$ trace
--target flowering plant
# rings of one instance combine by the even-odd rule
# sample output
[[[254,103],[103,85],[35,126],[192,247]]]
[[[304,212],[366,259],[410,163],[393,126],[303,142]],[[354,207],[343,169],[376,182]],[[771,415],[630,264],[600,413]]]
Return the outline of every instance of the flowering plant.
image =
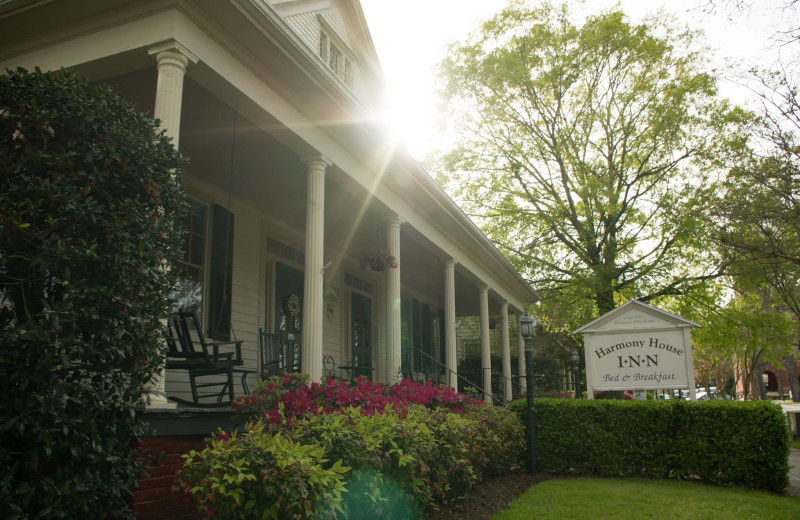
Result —
[[[385,269],[385,267],[396,268],[399,266],[399,262],[390,250],[378,248],[365,254],[360,261],[360,265],[361,269],[367,269],[368,267],[376,271],[380,271]]]
[[[393,385],[377,383],[359,377],[353,387],[347,381],[330,379],[321,384],[314,382],[309,385],[307,376],[296,374],[285,374],[257,382],[257,389],[250,395],[238,397],[233,403],[237,422],[260,419],[272,424],[283,423],[305,415],[325,414],[334,413],[348,407],[358,407],[364,415],[382,414],[389,410],[404,415],[408,410],[409,405],[418,404],[430,409],[442,408],[454,413],[460,413],[471,407],[479,406],[480,402],[447,386],[434,386],[430,382],[420,383],[405,380]]]

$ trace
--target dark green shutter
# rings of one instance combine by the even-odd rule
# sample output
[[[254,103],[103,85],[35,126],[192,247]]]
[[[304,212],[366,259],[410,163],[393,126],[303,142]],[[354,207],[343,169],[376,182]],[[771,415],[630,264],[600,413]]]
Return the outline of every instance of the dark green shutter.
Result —
[[[219,340],[230,340],[231,326],[231,311],[233,251],[234,214],[221,206],[214,204],[212,209],[211,258],[210,266],[209,309],[208,335],[212,338]]]

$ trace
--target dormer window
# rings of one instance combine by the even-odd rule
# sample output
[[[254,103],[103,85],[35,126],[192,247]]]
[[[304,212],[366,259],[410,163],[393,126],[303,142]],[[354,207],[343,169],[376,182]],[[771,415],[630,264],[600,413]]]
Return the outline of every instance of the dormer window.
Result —
[[[340,62],[342,62],[342,56],[341,52],[337,49],[335,45],[330,44],[329,61],[329,66],[335,73],[339,74]]]
[[[352,87],[352,60],[344,50],[344,46],[340,44],[334,43],[335,38],[330,36],[325,30],[321,30],[320,35],[319,55],[332,71],[348,86]]]

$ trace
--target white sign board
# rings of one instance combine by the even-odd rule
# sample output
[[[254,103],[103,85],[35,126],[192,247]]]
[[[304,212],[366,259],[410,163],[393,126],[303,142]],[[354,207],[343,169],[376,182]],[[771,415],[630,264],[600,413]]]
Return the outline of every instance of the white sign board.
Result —
[[[632,299],[625,304],[575,331],[584,334],[584,346],[588,392],[591,399],[595,391],[664,389],[694,389],[693,362],[689,328],[699,326],[692,322]]]
[[[689,388],[689,383],[686,368],[687,350],[683,343],[683,330],[663,330],[662,331],[601,334],[594,335],[591,347],[586,352],[587,362],[592,364],[592,379],[589,384],[596,390],[663,389]]]

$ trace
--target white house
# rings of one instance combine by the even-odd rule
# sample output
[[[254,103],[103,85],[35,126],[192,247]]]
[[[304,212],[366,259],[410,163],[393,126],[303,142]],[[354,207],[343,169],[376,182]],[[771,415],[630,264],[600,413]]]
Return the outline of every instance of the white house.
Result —
[[[184,268],[199,282],[199,309],[206,325],[216,336],[243,339],[244,368],[259,367],[258,330],[281,333],[283,340],[302,344],[301,370],[317,381],[323,376],[323,356],[331,356],[337,365],[367,365],[375,380],[390,381],[402,373],[415,374],[428,355],[443,366],[437,370],[444,383],[457,386],[456,316],[479,316],[488,351],[488,315],[517,318],[539,296],[459,208],[391,135],[380,115],[384,81],[359,0],[0,0],[0,68],[68,69],[93,81],[110,84],[142,111],[152,113],[190,161],[181,179],[192,202]],[[382,272],[359,268],[363,255],[377,248],[390,249],[400,266]],[[186,374],[169,370],[166,375],[166,395],[187,397]],[[504,326],[504,354],[512,340]],[[510,367],[504,362],[504,374],[510,379]]]

